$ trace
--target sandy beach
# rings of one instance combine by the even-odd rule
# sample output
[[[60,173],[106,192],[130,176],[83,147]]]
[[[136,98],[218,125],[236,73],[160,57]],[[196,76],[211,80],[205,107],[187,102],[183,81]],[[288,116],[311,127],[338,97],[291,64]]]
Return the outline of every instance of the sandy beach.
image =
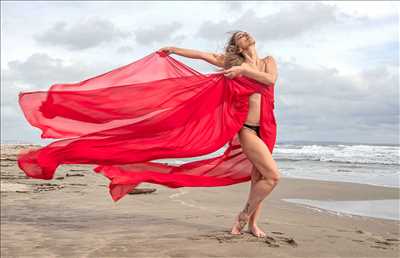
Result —
[[[117,202],[113,202],[108,192],[108,179],[99,174],[93,173],[91,165],[64,165],[59,167],[53,180],[39,180],[27,178],[17,165],[15,153],[22,147],[11,149],[2,149],[1,164],[1,251],[2,257],[230,257],[395,257],[399,257],[399,221],[353,215],[347,216],[308,208],[302,205],[287,202],[282,200],[286,198],[303,198],[317,200],[362,200],[399,199],[399,189],[352,183],[297,179],[283,177],[276,188],[263,203],[263,210],[258,225],[267,232],[267,238],[257,238],[246,232],[239,236],[234,236],[229,233],[236,215],[243,207],[248,195],[250,182],[225,187],[205,188],[186,188],[172,189],[152,184],[141,184],[139,188],[156,188],[153,193],[128,195]]]

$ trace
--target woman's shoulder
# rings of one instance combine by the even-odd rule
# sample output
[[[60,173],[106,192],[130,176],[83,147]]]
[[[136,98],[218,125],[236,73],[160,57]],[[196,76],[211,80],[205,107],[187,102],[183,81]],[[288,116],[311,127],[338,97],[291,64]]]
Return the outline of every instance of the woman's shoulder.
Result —
[[[262,59],[265,63],[268,63],[266,64],[273,62],[271,63],[276,63],[276,62],[275,58],[271,55],[269,55],[265,57]]]
[[[265,63],[265,72],[272,74],[273,74],[274,78],[274,84],[277,79],[278,75],[278,70],[277,63],[275,59],[272,55],[269,55],[263,59]]]

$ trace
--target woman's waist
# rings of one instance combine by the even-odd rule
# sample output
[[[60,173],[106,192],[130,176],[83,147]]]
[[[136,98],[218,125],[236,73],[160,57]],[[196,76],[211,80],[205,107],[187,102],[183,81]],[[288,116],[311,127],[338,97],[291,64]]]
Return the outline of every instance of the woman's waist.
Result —
[[[262,103],[261,105],[262,100],[258,101],[259,100],[249,100],[248,105],[249,103],[249,108],[252,109],[260,109],[262,105]],[[267,107],[269,107],[274,108],[275,104],[274,106],[274,100],[265,100],[264,106]]]

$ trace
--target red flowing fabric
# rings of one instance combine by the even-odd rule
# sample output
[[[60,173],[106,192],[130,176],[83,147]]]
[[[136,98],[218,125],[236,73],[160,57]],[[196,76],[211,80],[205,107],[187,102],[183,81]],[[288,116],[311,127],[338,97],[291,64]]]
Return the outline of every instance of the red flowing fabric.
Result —
[[[94,171],[103,175],[110,179],[109,190],[113,200],[117,201],[143,182],[158,184],[172,188],[185,187],[209,187],[230,185],[251,180],[252,164],[242,151],[237,135],[246,119],[248,112],[249,96],[256,92],[261,93],[260,136],[272,154],[276,139],[276,123],[274,113],[274,84],[267,85],[245,76],[239,76],[232,79],[226,77],[221,73],[203,74],[162,52],[156,51],[132,63],[77,83],[52,85],[48,91],[19,92],[19,104],[28,122],[42,131],[41,138],[53,138],[60,139],[44,147],[22,150],[18,155],[18,165],[28,177],[51,180],[58,166],[62,164],[95,164]],[[210,154],[227,145],[228,146],[222,154],[216,157],[184,163],[180,165],[164,164],[153,160],[169,158],[187,158]]]

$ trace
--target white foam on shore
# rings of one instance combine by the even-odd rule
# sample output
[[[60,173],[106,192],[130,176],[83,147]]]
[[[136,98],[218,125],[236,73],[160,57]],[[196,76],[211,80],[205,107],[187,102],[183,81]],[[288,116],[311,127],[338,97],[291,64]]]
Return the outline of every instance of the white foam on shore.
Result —
[[[314,206],[323,210],[317,210],[321,212],[328,212],[333,213],[339,216],[347,216],[356,215],[368,217],[379,218],[391,220],[396,220],[400,221],[400,214],[399,210],[400,203],[400,199],[367,200],[349,201],[327,201],[304,199],[289,198],[287,199],[281,199],[288,202],[300,204],[306,207],[315,209]]]
[[[345,163],[354,164],[370,164],[393,165],[400,165],[400,146],[375,145],[363,144],[311,144],[313,145],[305,144],[277,144],[274,153],[274,157],[277,159],[304,160]]]

